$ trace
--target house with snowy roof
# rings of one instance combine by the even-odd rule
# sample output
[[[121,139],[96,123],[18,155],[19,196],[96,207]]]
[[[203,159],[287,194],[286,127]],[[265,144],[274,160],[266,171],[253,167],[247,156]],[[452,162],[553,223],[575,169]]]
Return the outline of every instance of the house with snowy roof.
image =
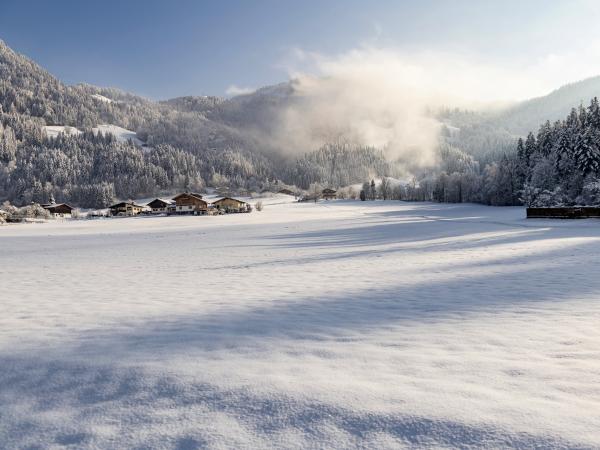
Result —
[[[195,193],[186,192],[176,196],[172,199],[175,203],[175,213],[178,214],[193,214],[191,215],[208,214],[208,203],[203,198],[201,194]]]
[[[144,206],[136,204],[132,201],[127,201],[125,202],[121,202],[113,205],[109,208],[112,216],[134,216],[140,214],[144,210]]]
[[[44,209],[48,211],[53,218],[72,218],[72,212],[74,208],[69,205],[65,203],[56,204],[55,202],[51,204],[45,204],[41,205]]]
[[[157,198],[146,204],[148,205],[146,206],[151,209],[152,214],[165,214],[170,212],[170,207],[175,206],[175,201],[168,199]]]
[[[237,199],[229,197],[224,197],[220,199],[212,202],[213,207],[226,212],[248,212],[249,208],[247,203]]]

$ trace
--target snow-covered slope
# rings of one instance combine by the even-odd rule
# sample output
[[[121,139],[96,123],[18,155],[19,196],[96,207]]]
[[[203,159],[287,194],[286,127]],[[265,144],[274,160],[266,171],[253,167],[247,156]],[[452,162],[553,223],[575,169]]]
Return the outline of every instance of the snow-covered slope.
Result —
[[[137,146],[143,146],[144,142],[139,139],[134,131],[128,130],[119,126],[106,124],[102,124],[95,127],[91,130],[95,133],[101,132],[101,133],[105,134],[109,133],[114,135],[118,141],[122,142],[126,142],[130,140]]]
[[[113,103],[113,100],[109,98],[99,94],[92,94],[91,97],[102,102],[107,103]]]
[[[60,133],[64,133],[68,135],[80,134],[82,132],[75,127],[65,126],[45,126],[42,128],[46,135],[53,138],[57,137]]]
[[[134,145],[146,148],[145,143],[137,137],[135,132],[115,125],[101,124],[91,130],[96,134],[100,132],[104,134],[113,134],[118,141],[123,142],[132,141]],[[82,132],[75,127],[65,126],[44,126],[43,129],[47,136],[52,137],[56,137],[59,133],[72,134],[79,134]]]
[[[439,447],[599,448],[598,412],[600,408],[600,277],[600,229],[597,221],[526,221],[523,208],[492,208],[482,206],[339,201],[301,204],[284,202],[278,197],[264,200],[264,212],[211,217],[132,218],[0,227],[0,277],[2,313],[0,317],[0,440],[6,448],[218,448],[360,448]]]

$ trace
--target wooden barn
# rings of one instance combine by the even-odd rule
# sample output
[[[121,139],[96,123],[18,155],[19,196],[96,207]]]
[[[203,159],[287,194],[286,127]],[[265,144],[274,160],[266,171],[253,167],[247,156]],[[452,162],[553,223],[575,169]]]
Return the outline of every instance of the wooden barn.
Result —
[[[212,202],[213,207],[226,212],[248,212],[249,208],[247,203],[237,199],[229,197],[224,197],[216,201]]]
[[[169,212],[169,207],[174,204],[173,200],[157,198],[147,204],[147,207],[151,209],[151,214],[165,214]]]
[[[323,189],[322,194],[321,193],[323,199],[328,200],[336,199],[337,198],[337,194],[336,190],[335,190],[327,188],[325,189]]]
[[[279,194],[283,194],[296,197],[295,196],[297,195],[294,192],[288,189],[282,189],[278,191]]]
[[[72,212],[74,208],[67,204],[62,203],[60,204],[46,204],[41,206],[48,211],[53,218],[72,218]]]
[[[173,198],[173,200],[175,203],[175,213],[178,214],[193,214],[191,215],[208,214],[208,203],[203,199],[201,194],[193,193],[182,193]]]
[[[128,201],[126,202],[121,202],[110,206],[110,212],[112,216],[134,216],[140,214],[144,210],[144,206],[136,204],[132,201]]]

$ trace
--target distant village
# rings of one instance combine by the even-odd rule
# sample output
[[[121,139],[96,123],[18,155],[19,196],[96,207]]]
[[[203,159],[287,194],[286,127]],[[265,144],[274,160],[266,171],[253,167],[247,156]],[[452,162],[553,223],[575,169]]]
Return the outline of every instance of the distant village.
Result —
[[[212,215],[234,213],[246,213],[252,211],[252,207],[249,203],[230,197],[224,197],[212,202],[205,200],[202,194],[197,193],[185,192],[177,195],[171,199],[156,198],[145,205],[141,205],[132,201],[128,201],[117,203],[109,207],[111,216],[134,216],[140,214],[183,215]]]
[[[129,217],[141,215],[160,215],[164,216],[179,215],[218,215],[240,213],[249,213],[253,211],[253,207],[250,203],[231,197],[223,197],[209,202],[202,194],[193,192],[183,192],[171,198],[156,198],[144,204],[131,200],[118,202],[101,212],[95,211],[90,212],[87,217]],[[78,218],[79,210],[66,203],[55,203],[52,198],[50,203],[44,204],[35,203],[19,208],[5,203],[0,210],[0,223],[7,222],[20,222],[30,219],[65,219]],[[301,196],[287,189],[282,189],[276,193],[292,196],[299,202],[317,201],[321,199],[330,200],[337,198],[337,192],[332,189],[324,189],[319,193]],[[258,210],[262,210],[262,202],[258,201],[254,207]]]

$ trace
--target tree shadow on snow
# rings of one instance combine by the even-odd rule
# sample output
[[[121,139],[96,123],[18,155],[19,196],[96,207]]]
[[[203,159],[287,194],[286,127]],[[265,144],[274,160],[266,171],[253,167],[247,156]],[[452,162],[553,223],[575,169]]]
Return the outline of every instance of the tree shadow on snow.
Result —
[[[420,216],[416,210],[400,210],[369,213],[368,218],[354,221],[344,221],[352,225],[330,229],[278,234],[267,237],[279,247],[285,248],[328,247],[354,247],[380,245],[392,245],[402,243],[424,243],[451,238],[460,238],[461,248],[469,248],[475,246],[482,246],[502,238],[509,242],[519,242],[552,237],[556,238],[573,235],[574,230],[577,237],[600,237],[598,222],[572,221],[502,220],[503,216],[496,217],[492,214],[484,216],[458,215],[448,215],[447,207],[439,209],[443,216],[437,216],[435,207],[423,208],[424,215]],[[494,236],[478,239],[474,242],[470,242],[470,237],[478,236],[484,233],[506,233],[506,236]],[[381,224],[381,216],[391,219]],[[391,220],[402,216],[405,220]],[[474,212],[466,208],[467,213]]]
[[[420,323],[434,323],[450,319],[458,322],[474,315],[498,312],[512,307],[525,308],[541,303],[554,304],[566,299],[582,298],[600,292],[600,279],[596,273],[600,257],[600,241],[591,243],[573,245],[568,249],[550,250],[531,256],[521,265],[521,257],[493,259],[486,263],[467,261],[461,265],[450,263],[458,275],[450,279],[444,278],[437,280],[426,278],[420,282],[379,286],[375,279],[368,288],[358,289],[349,288],[337,294],[311,296],[288,299],[266,299],[249,307],[218,312],[160,318],[130,327],[86,333],[77,337],[71,344],[77,353],[84,355],[114,355],[126,359],[132,355],[150,355],[156,352],[184,353],[189,349],[211,351],[240,346],[249,339],[323,339],[343,336],[357,332],[368,332]],[[586,250],[587,259],[578,255],[579,250]],[[481,271],[488,264],[493,271]]]

